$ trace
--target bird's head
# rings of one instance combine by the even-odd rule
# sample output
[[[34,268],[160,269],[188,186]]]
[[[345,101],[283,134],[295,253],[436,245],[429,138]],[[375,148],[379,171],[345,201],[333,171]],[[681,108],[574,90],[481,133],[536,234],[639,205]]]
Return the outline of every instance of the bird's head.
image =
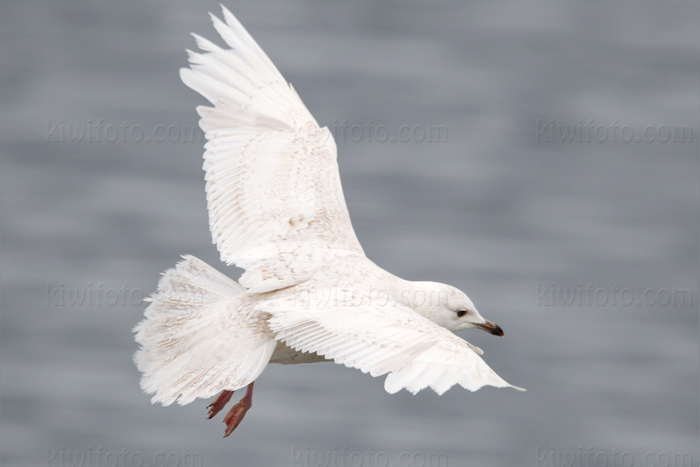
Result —
[[[414,282],[413,308],[422,315],[439,325],[453,332],[457,332],[469,328],[478,328],[497,336],[504,336],[502,328],[491,321],[485,319],[480,315],[472,301],[465,293],[450,285],[433,282]]]

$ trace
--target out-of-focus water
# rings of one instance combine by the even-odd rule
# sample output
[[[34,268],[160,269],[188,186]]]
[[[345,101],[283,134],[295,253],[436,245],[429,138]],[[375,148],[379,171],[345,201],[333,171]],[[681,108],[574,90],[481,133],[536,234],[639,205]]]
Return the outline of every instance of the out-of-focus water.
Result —
[[[331,364],[268,368],[256,385],[255,406],[236,433],[224,441],[221,420],[205,421],[205,400],[184,407],[152,405],[139,388],[131,328],[142,316],[141,296],[154,290],[160,272],[177,262],[180,254],[192,253],[237,277],[238,271],[222,266],[208,234],[200,142],[178,140],[178,129],[196,124],[195,106],[204,101],[179,82],[178,69],[186,64],[185,48],[195,48],[189,31],[216,37],[205,12],[219,10],[214,1],[30,1],[0,5],[0,192],[2,203],[1,429],[2,466],[72,465],[77,456],[93,453],[84,465],[186,464],[186,452],[197,453],[204,467],[317,465],[315,455],[334,453],[330,466],[384,464],[419,466],[427,452],[442,453],[450,466],[498,466],[621,465],[667,465],[665,457],[688,453],[697,467],[699,426],[698,259],[700,3],[678,1],[534,2],[373,2],[267,1],[227,3],[292,83],[321,124],[336,126],[342,180],[353,223],[369,257],[403,278],[445,281],[468,291],[483,315],[505,327],[505,340],[476,331],[461,334],[485,350],[485,360],[506,379],[529,390],[525,393],[487,388],[472,394],[456,387],[440,398],[432,393],[386,395],[382,380]],[[448,142],[383,143],[342,139],[338,131],[371,124],[395,134],[402,125],[446,127]],[[71,305],[70,293],[92,292],[93,302]],[[82,125],[95,133],[73,143],[70,132]],[[565,126],[592,128],[568,143]],[[166,142],[137,142],[141,131],[163,138]],[[570,304],[560,293],[584,291]],[[123,124],[140,130],[117,130]]]

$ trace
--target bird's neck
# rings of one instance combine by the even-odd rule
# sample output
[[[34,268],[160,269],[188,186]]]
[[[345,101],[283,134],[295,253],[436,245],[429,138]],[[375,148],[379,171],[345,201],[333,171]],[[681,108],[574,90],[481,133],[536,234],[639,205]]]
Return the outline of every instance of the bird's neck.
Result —
[[[405,304],[420,314],[430,319],[432,312],[442,304],[446,303],[447,297],[446,292],[442,291],[437,283],[424,281],[406,281],[407,285],[406,289],[408,292],[403,299]]]

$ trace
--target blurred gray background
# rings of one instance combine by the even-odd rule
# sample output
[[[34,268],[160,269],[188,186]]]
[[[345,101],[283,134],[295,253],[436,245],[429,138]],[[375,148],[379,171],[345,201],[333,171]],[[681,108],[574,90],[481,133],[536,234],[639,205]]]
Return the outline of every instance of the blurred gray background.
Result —
[[[83,465],[164,465],[185,465],[191,452],[207,467],[317,465],[316,454],[375,452],[347,460],[347,465],[383,465],[385,453],[390,465],[420,466],[429,453],[442,453],[450,466],[625,465],[699,465],[698,243],[700,72],[700,3],[667,1],[558,2],[548,1],[262,1],[226,2],[293,85],[321,125],[383,125],[391,135],[403,125],[446,127],[448,141],[400,143],[338,140],[341,177],[355,229],[370,259],[401,277],[448,282],[468,292],[484,316],[504,326],[505,340],[475,330],[460,335],[485,349],[485,360],[508,381],[528,389],[526,393],[485,388],[473,394],[456,387],[440,398],[430,391],[387,395],[381,380],[332,364],[268,368],[257,383],[254,407],[238,430],[224,441],[221,418],[205,421],[205,401],[163,408],[141,393],[131,357],[136,348],[131,330],[144,314],[140,298],[154,291],[160,273],[190,252],[237,278],[239,271],[222,265],[209,237],[201,161],[202,143],[176,134],[196,124],[195,106],[205,101],[180,82],[177,70],[187,64],[184,49],[196,47],[189,31],[217,39],[206,12],[220,13],[216,1],[131,1],[31,0],[0,5],[0,193],[2,201],[0,427],[2,466],[72,465],[74,457],[97,452]],[[175,128],[165,141],[147,143],[136,134],[110,143],[122,123],[152,135],[158,125]],[[101,134],[101,142],[70,138],[73,128],[90,128]],[[589,125],[598,133],[567,141],[566,129]],[[71,292],[101,295],[101,303],[71,300]],[[628,128],[613,141],[612,126]],[[564,294],[584,291],[570,302]]]

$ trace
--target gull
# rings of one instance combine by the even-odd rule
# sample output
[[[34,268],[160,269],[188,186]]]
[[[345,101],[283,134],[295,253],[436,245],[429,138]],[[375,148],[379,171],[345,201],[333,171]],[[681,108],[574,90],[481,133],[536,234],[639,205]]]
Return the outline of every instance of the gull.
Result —
[[[247,387],[245,396],[224,416],[225,438],[234,431],[252,405],[253,384],[269,363],[292,364],[332,361],[377,377],[387,374],[384,387],[391,395],[404,388],[414,394],[428,386],[440,395],[456,384],[473,392],[486,385],[519,389],[498,376],[480,357],[482,350],[453,334],[464,329],[478,328],[503,337],[502,327],[482,317],[468,296],[456,288],[442,283],[406,281],[386,271],[367,258],[353,230],[341,187],[335,141],[327,127],[320,127],[298,95],[232,13],[223,7],[223,21],[210,13],[215,28],[229,48],[223,48],[193,33],[201,53],[188,51],[190,66],[179,71],[182,81],[212,104],[196,107],[206,139],[204,163],[210,230],[222,261],[245,270],[238,283],[194,256],[186,256],[172,269],[165,271],[140,323],[133,328],[139,348],[133,359],[142,375],[140,385],[154,402],[187,404],[198,398],[216,397],[208,407],[209,419],[223,409],[236,390]]]

